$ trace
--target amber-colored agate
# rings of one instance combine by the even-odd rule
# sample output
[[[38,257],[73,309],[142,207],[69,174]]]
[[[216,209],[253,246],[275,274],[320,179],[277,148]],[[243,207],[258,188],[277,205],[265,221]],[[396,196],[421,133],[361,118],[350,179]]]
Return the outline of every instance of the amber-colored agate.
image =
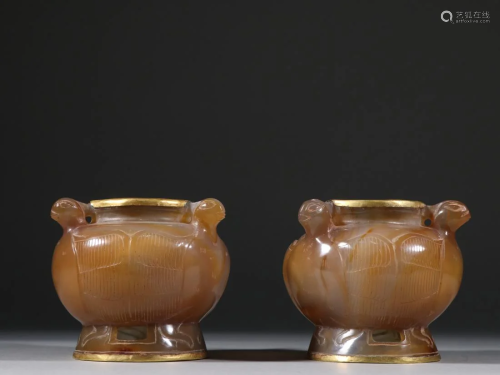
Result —
[[[314,359],[331,361],[407,363],[437,361],[440,357],[427,326],[445,311],[458,292],[462,276],[462,257],[455,239],[455,231],[471,217],[467,209],[461,202],[447,201],[430,207],[419,202],[399,201],[328,201],[310,200],[303,204],[299,213],[299,220],[307,233],[289,247],[284,260],[284,278],[289,293],[297,308],[317,327],[309,349],[309,356]]]
[[[52,207],[51,216],[63,226],[64,233],[55,250],[52,269],[54,283],[58,294],[66,309],[83,324],[83,329],[74,356],[79,359],[113,361],[166,361],[205,358],[206,350],[198,322],[216,305],[224,290],[229,272],[229,257],[226,247],[217,234],[216,226],[225,216],[224,206],[216,199],[207,199],[197,203],[171,200],[139,199],[97,201],[87,204],[64,198],[57,201]],[[91,224],[87,223],[86,218],[91,218]]]

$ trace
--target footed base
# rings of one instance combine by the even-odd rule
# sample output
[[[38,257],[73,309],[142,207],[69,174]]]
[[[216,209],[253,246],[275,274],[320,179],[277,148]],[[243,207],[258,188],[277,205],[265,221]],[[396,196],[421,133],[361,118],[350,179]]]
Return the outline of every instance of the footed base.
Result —
[[[317,327],[311,342],[308,354],[311,359],[324,361],[343,362],[384,363],[422,363],[439,361],[441,359],[428,328],[414,328],[402,330],[378,329],[348,329],[325,327]]]
[[[204,340],[198,324],[154,325],[134,326],[84,326],[73,357],[80,360],[97,361],[133,362],[176,361],[203,359],[207,356]]]
[[[195,360],[202,359],[207,357],[207,352],[203,350],[198,352],[191,352],[172,354],[142,353],[129,354],[119,353],[99,353],[93,352],[75,351],[73,355],[74,359],[89,361],[116,362],[157,362],[178,361]]]
[[[309,358],[315,360],[333,362],[340,362],[363,363],[379,363],[392,364],[421,363],[436,362],[440,360],[441,356],[438,354],[431,355],[413,356],[366,356],[360,355],[358,356],[330,355],[318,353],[309,353]]]

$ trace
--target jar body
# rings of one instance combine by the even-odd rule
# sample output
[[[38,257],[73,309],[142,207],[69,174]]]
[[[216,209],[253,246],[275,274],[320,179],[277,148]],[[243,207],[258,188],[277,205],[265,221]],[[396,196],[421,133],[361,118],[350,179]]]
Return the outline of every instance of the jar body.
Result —
[[[391,361],[389,357],[398,356],[404,361],[421,353],[420,361],[439,360],[436,347],[427,327],[435,319],[446,309],[458,292],[462,275],[462,258],[453,232],[440,226],[443,221],[439,217],[429,226],[424,225],[425,219],[432,217],[432,211],[426,207],[337,207],[332,203],[315,201],[304,204],[315,207],[301,209],[303,223],[307,234],[291,245],[286,254],[284,265],[284,277],[290,296],[300,311],[318,327],[311,343],[310,356],[316,359],[375,362],[380,361]]]
[[[183,209],[155,207],[123,207],[94,209],[95,222],[77,226],[65,231],[55,250],[52,270],[55,287],[62,302],[67,309],[84,327],[75,354],[79,359],[110,360],[172,360],[201,358],[205,356],[205,346],[198,322],[216,305],[224,290],[229,272],[229,256],[225,245],[210,226],[210,220],[196,215],[199,204],[188,204]],[[223,212],[223,208],[218,201],[218,211]]]

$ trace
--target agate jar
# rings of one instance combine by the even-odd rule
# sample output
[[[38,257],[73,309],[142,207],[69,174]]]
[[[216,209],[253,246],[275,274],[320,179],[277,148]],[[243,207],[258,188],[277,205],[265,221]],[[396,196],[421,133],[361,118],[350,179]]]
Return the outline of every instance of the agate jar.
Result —
[[[405,363],[438,361],[440,357],[428,327],[450,304],[458,292],[462,276],[462,256],[455,239],[455,231],[471,218],[468,209],[460,202],[449,200],[433,206],[414,201],[386,200],[327,201],[311,200],[304,203],[299,212],[299,220],[305,230],[305,235],[289,247],[284,260],[284,278],[289,294],[297,307],[316,327],[309,349],[309,358],[318,360],[344,362]]]
[[[216,231],[217,224],[225,217],[224,206],[214,198],[195,203],[182,200],[129,198],[94,201],[88,204],[65,198],[57,201],[52,208],[51,215],[63,228],[63,236],[56,246],[53,258],[52,275],[59,298],[70,314],[82,323],[83,327],[74,355],[76,359],[102,361],[167,361],[199,359],[206,357],[206,349],[199,322],[218,302],[224,290],[229,272],[229,256],[226,248]]]

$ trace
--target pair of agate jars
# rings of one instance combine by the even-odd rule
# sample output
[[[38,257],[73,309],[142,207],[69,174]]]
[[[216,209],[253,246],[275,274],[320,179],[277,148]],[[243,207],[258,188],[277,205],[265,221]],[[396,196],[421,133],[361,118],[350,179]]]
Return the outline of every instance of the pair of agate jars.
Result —
[[[65,198],[57,201],[52,207],[51,216],[62,225],[64,233],[55,250],[52,270],[55,287],[64,307],[84,325],[74,354],[77,359],[103,361],[174,361],[206,358],[206,348],[199,324],[200,320],[213,309],[223,293],[229,274],[229,255],[215,228],[225,215],[224,206],[213,198],[194,203],[182,200],[129,198],[94,201],[88,204]],[[460,202],[448,201],[432,206],[413,201],[327,201],[311,200],[302,204],[298,218],[307,233],[292,244],[285,255],[283,274],[288,291],[295,305],[316,327],[309,349],[309,357],[317,360],[350,362],[408,363],[437,361],[440,357],[428,327],[449,305],[458,292],[462,275],[462,256],[455,240],[455,231],[470,218],[467,208]]]

